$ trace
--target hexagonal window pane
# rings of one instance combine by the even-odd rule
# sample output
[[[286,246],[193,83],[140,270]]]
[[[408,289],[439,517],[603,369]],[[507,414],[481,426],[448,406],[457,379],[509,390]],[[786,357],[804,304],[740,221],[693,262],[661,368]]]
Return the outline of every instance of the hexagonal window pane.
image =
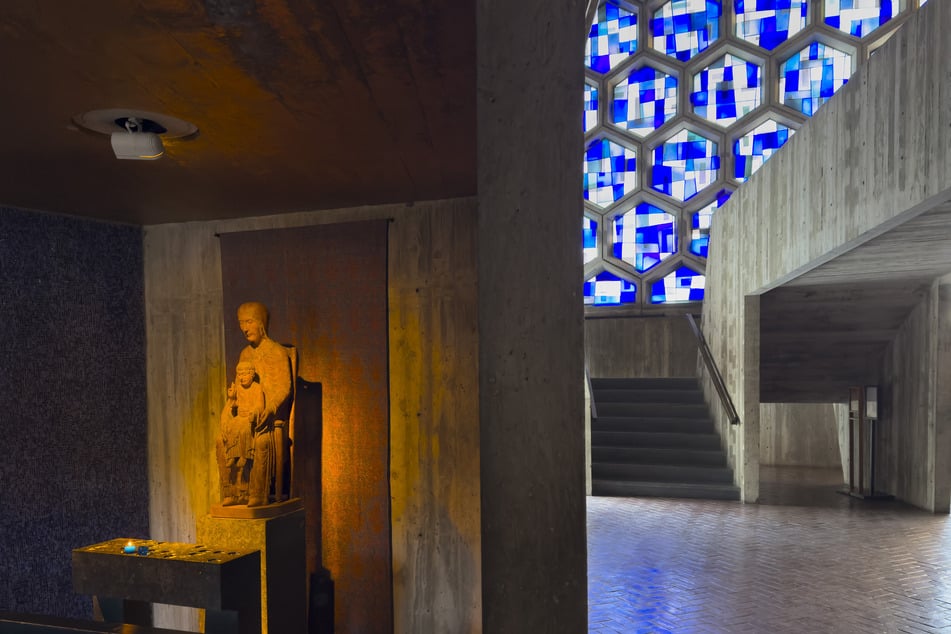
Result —
[[[807,24],[807,0],[734,0],[735,16],[735,32],[737,37],[768,50],[772,50],[805,28]]]
[[[613,255],[633,266],[639,272],[643,273],[677,252],[677,232],[675,216],[647,203],[642,203],[632,210],[614,218]]]
[[[610,272],[604,271],[586,281],[583,289],[585,305],[600,306],[630,304],[636,302],[636,287],[635,283],[620,278]]]
[[[636,168],[636,153],[633,149],[606,139],[597,139],[589,145],[586,151],[583,168],[584,172],[584,199],[604,208],[638,188]]]
[[[744,182],[765,163],[765,161],[787,141],[795,131],[786,126],[769,118],[750,132],[736,140],[733,145],[733,152],[735,157],[734,176],[739,182]]]
[[[702,301],[704,296],[705,276],[685,266],[681,266],[680,268],[652,284],[650,300],[652,304],[669,303],[678,303],[698,301]]]
[[[586,133],[593,129],[598,123],[598,88],[586,83],[584,87],[584,102],[583,125],[583,131]]]
[[[717,124],[726,126],[747,114],[760,105],[762,90],[761,69],[759,65],[732,54],[727,53],[702,70],[694,76],[690,102],[697,115]]]
[[[784,62],[780,68],[780,96],[783,103],[810,116],[840,88],[847,83],[852,71],[852,58],[849,54],[819,42],[813,42]]]
[[[717,144],[703,136],[688,130],[682,130],[654,149],[654,158],[651,177],[651,185],[653,189],[682,201],[688,200],[717,179],[720,163]]]
[[[598,222],[586,216],[583,219],[583,260],[585,264],[592,261],[597,258],[598,252]]]
[[[710,226],[711,228],[713,213],[719,208],[730,198],[731,192],[725,189],[718,192],[716,199],[708,205],[693,214],[692,218],[691,237],[689,247],[689,251],[694,254],[706,258],[708,255]]]
[[[644,66],[632,72],[615,86],[612,107],[612,123],[640,136],[643,136],[662,126],[677,114],[678,86],[678,78],[649,66]]]
[[[585,50],[585,65],[598,73],[607,73],[635,52],[637,48],[637,14],[626,10],[611,2],[602,2],[598,9],[597,16],[590,29]]]
[[[719,36],[719,21],[722,11],[721,4],[715,0],[672,0],[655,12],[650,24],[650,30],[653,37],[652,45],[654,49],[682,61],[687,61],[709,47]]]
[[[825,23],[834,28],[859,38],[869,34],[897,15],[900,9],[898,0],[825,0]]]

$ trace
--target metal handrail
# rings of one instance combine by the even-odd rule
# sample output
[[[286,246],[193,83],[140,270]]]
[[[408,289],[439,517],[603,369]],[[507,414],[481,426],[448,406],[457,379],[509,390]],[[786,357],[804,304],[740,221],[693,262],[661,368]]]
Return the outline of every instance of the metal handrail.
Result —
[[[592,382],[587,364],[585,364],[585,377],[587,385],[589,397],[590,405],[591,418],[596,419],[598,418],[596,405],[594,397],[593,387]]]
[[[718,368],[703,334],[692,314],[688,313],[685,315],[689,323],[694,334],[698,339],[701,355],[709,372],[721,402],[725,409],[731,424],[736,425],[740,424],[740,419]]]

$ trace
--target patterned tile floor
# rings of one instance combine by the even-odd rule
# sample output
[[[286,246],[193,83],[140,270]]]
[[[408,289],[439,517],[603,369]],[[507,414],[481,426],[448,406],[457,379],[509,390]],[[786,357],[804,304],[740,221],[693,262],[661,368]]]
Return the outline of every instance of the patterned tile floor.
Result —
[[[834,470],[792,469],[762,469],[761,504],[650,498],[588,498],[589,632],[594,633],[839,633],[951,633],[951,521],[947,515],[936,516],[892,501],[862,501],[836,493],[842,475]]]

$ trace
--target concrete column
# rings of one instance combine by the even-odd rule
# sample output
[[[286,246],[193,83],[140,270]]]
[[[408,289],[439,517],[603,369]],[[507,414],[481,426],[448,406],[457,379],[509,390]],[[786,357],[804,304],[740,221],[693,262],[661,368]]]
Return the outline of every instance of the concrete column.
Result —
[[[587,632],[585,515],[582,270],[580,232],[582,213],[581,189],[584,4],[581,0],[508,2],[477,0],[477,53],[479,361],[482,533],[483,630],[492,633]]]
[[[756,503],[759,494],[760,432],[760,295],[751,295],[744,298],[744,308],[743,365],[745,369],[743,377],[743,403],[741,412],[742,440],[738,466],[741,471],[740,483],[742,501],[749,503]]]
[[[938,309],[936,329],[937,348],[936,371],[935,408],[932,448],[934,458],[934,499],[933,512],[938,513],[948,513],[951,508],[951,388],[951,321],[951,275],[942,278],[938,285]]]

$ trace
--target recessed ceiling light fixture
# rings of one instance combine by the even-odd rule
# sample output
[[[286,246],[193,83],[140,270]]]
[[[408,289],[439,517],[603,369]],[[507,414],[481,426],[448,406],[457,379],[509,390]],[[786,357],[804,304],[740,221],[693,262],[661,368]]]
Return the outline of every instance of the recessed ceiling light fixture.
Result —
[[[73,121],[77,126],[91,131],[109,135],[116,159],[153,160],[161,157],[164,152],[163,138],[170,139],[189,139],[197,136],[199,130],[195,125],[174,117],[152,112],[123,109],[105,109],[91,111],[74,116]]]

